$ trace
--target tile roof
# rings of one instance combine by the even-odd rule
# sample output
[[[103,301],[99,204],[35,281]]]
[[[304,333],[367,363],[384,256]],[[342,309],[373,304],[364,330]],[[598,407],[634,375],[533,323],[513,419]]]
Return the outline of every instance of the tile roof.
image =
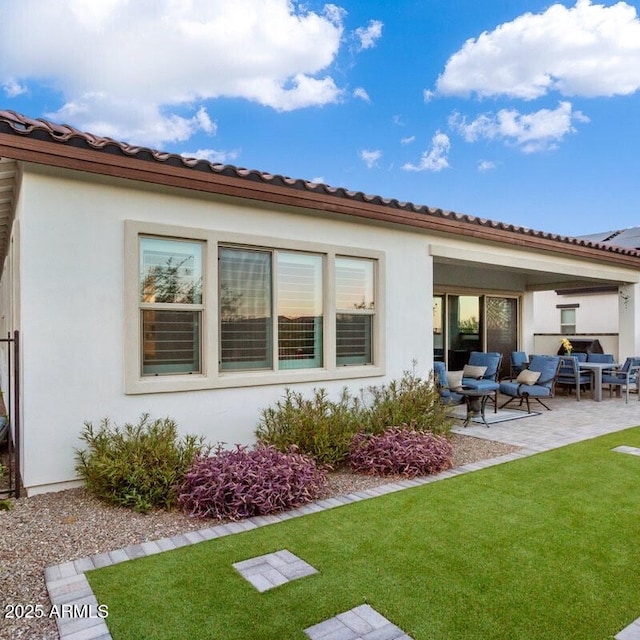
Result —
[[[208,176],[219,177],[217,192],[269,201],[267,186],[279,194],[270,201],[287,204],[359,216],[384,222],[426,228],[444,233],[475,237],[500,243],[507,243],[568,253],[578,252],[597,259],[600,251],[626,258],[627,265],[635,261],[627,258],[640,258],[640,253],[633,249],[605,243],[597,237],[578,238],[560,235],[416,204],[312,182],[208,161],[155,150],[80,131],[71,126],[58,124],[42,119],[35,119],[7,110],[0,110],[0,158],[29,159],[37,162],[37,154],[45,150],[38,146],[38,142],[59,144],[69,148],[68,157],[72,156],[71,149],[97,151],[105,155],[99,168],[91,168],[92,164],[98,165],[95,154],[90,158],[78,151],[82,158],[63,166],[116,176],[114,167],[127,162],[116,158],[135,160],[136,166],[127,163],[128,177],[201,190],[216,191],[214,187],[197,186]],[[166,177],[172,175],[171,169],[189,170],[188,180],[167,182]],[[164,181],[152,176],[153,170],[139,170],[143,166],[140,161],[157,165],[159,171],[164,168]],[[17,152],[19,143],[7,148],[8,137],[4,134],[34,142]],[[236,182],[236,191],[223,191],[222,184],[229,185]],[[242,193],[237,191],[237,181],[241,182]],[[56,164],[52,159],[47,164]]]

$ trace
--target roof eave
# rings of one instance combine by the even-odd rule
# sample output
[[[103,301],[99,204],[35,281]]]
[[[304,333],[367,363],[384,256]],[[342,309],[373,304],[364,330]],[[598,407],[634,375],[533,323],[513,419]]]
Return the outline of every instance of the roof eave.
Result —
[[[640,255],[614,247],[589,243],[579,239],[552,235],[542,232],[436,209],[431,209],[348,192],[342,189],[332,190],[325,186],[252,172],[242,176],[242,170],[235,169],[235,175],[228,175],[215,171],[209,163],[199,162],[192,166],[171,164],[156,159],[124,154],[114,142],[114,152],[71,144],[67,142],[49,141],[23,134],[0,132],[0,156],[43,165],[221,195],[346,216],[494,243],[514,245],[547,252],[554,252],[636,268],[640,266]]]

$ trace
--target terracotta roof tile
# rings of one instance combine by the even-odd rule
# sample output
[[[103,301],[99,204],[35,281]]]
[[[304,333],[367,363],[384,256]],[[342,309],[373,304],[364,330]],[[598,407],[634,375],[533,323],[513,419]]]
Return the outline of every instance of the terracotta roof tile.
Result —
[[[301,190],[332,197],[379,206],[392,210],[409,212],[446,220],[563,243],[593,248],[607,252],[640,257],[640,252],[630,248],[596,242],[589,237],[585,238],[568,237],[536,230],[516,225],[430,207],[350,190],[344,188],[233,166],[151,149],[80,131],[72,126],[58,124],[42,119],[34,119],[9,110],[0,110],[0,133],[8,133],[27,138],[58,143],[162,164],[239,179],[273,185],[295,190]]]

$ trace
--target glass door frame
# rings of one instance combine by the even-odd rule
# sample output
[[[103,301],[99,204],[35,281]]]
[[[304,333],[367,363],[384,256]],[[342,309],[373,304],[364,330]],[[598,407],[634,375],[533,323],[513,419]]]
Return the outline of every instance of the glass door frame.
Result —
[[[511,293],[488,291],[481,292],[459,289],[443,291],[439,290],[433,293],[433,355],[434,361],[443,361],[449,371],[451,365],[460,366],[459,362],[451,362],[450,318],[451,298],[456,297],[478,297],[478,330],[479,350],[486,351],[487,339],[487,325],[486,321],[487,303],[487,298],[504,298],[516,300],[516,344],[514,350],[518,350],[522,340],[522,295],[517,293]],[[503,360],[503,368],[509,364]],[[464,358],[460,352],[460,361]],[[437,312],[440,318],[435,317]]]

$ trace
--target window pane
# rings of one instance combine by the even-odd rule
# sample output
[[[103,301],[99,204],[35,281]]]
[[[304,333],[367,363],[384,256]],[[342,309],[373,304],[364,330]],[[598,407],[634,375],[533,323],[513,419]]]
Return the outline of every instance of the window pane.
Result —
[[[561,309],[561,334],[567,335],[576,333],[576,309]]]
[[[342,365],[373,364],[372,336],[373,332],[373,313],[375,308],[374,291],[374,260],[338,257],[335,261],[336,295],[336,363]]]
[[[322,366],[322,281],[323,261],[321,256],[279,252],[277,257],[278,273],[278,356],[280,369],[305,368]]]
[[[143,351],[142,360],[142,375],[154,375],[184,373],[197,373],[201,372],[200,361],[200,335],[201,315],[200,311],[142,310]]]
[[[202,247],[201,243],[146,237],[141,237],[140,242],[140,300],[144,303],[173,303],[202,304]]]
[[[374,264],[372,260],[345,258],[336,258],[335,263],[336,291],[336,309],[344,311],[359,309],[374,310]]]
[[[263,369],[272,367],[271,252],[222,247],[219,251],[219,298],[221,370]]]
[[[336,361],[338,366],[343,365],[372,364],[372,333],[373,315],[336,314]]]

